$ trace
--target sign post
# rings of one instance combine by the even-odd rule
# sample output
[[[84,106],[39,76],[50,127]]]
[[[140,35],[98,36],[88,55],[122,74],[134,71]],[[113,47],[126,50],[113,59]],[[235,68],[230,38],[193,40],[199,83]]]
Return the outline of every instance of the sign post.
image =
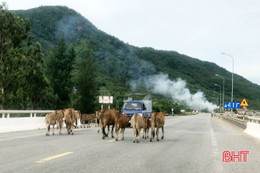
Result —
[[[240,103],[238,102],[226,102],[228,103],[224,104],[224,108],[226,109],[230,109],[228,108],[233,109],[240,109]],[[229,112],[229,111],[228,110],[228,112]],[[229,113],[228,114],[229,116]],[[231,113],[231,115],[232,115],[232,114]]]
[[[243,120],[245,118],[246,108],[246,107],[250,106],[249,105],[245,98],[244,98],[240,104],[240,106],[243,106]]]
[[[101,110],[103,110],[104,106],[103,108],[103,104],[108,104],[108,109],[110,109],[110,104],[114,103],[113,102],[113,96],[99,96],[99,102],[101,105]]]

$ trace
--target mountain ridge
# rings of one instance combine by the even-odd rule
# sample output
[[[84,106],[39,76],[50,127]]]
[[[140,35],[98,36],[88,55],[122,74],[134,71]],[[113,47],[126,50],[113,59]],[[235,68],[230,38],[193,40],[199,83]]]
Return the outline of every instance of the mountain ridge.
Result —
[[[191,93],[195,93],[199,90],[203,92],[208,100],[215,103],[214,95],[214,91],[220,91],[215,88],[215,83],[222,85],[222,78],[215,78],[215,74],[219,74],[225,78],[225,101],[230,99],[229,93],[231,93],[231,73],[225,69],[212,62],[204,61],[181,54],[176,51],[157,50],[149,47],[138,47],[127,44],[115,37],[107,34],[96,27],[87,19],[75,11],[64,6],[41,6],[41,7],[25,10],[13,11],[21,17],[30,19],[31,29],[31,33],[35,36],[33,41],[39,41],[42,45],[44,54],[48,55],[49,51],[54,47],[60,37],[63,36],[68,44],[73,44],[76,40],[81,39],[87,40],[92,46],[94,53],[95,60],[99,63],[98,73],[104,76],[99,80],[98,87],[107,90],[102,92],[106,94],[116,92],[111,90],[113,83],[119,79],[123,82],[119,84],[120,90],[130,90],[129,81],[140,76],[147,76],[157,74],[161,72],[169,74],[169,78],[172,80],[179,78],[184,79],[187,83],[187,87],[190,89]],[[240,101],[245,97],[251,104],[253,108],[260,108],[260,86],[251,82],[239,75],[234,74],[234,100]],[[105,78],[106,82],[102,83]]]

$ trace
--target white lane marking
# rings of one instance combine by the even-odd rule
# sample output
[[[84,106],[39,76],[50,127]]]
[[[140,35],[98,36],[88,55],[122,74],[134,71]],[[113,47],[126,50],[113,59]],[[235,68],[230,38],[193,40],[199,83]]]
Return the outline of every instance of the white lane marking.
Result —
[[[223,172],[223,168],[224,169],[221,163],[222,163],[222,153],[219,152],[218,147],[217,140],[214,132],[212,128],[211,128],[210,132],[211,138],[211,142],[213,150],[212,153],[213,151],[213,156],[216,160],[215,162],[216,168],[218,171],[219,172]]]
[[[211,143],[213,147],[213,153],[214,157],[217,157],[219,152],[217,146],[217,142],[215,134],[212,128],[210,132],[211,136]]]

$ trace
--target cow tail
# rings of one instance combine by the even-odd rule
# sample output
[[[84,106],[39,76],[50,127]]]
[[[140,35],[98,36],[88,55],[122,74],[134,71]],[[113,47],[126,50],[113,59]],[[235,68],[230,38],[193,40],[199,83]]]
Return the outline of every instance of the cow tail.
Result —
[[[136,133],[136,137],[138,137],[138,133],[139,135],[138,130],[136,125],[137,123],[137,116],[135,114],[134,119],[135,124],[133,125],[135,125]]]
[[[72,110],[70,108],[70,118],[72,121]]]
[[[99,121],[100,121],[97,117],[97,124],[99,128]]]
[[[115,130],[117,133],[117,129],[119,128],[118,118],[116,118],[115,121]]]
[[[71,122],[73,120],[72,109],[70,109],[70,114]]]
[[[156,121],[157,117],[158,116],[155,116],[152,123],[153,124],[152,131],[152,135],[154,139],[155,135],[155,128],[157,124],[156,125],[157,119]]]

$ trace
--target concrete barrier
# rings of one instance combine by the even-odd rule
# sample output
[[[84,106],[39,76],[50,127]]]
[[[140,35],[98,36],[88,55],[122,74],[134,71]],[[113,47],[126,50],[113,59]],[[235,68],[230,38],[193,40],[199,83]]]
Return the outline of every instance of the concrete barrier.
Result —
[[[0,133],[5,132],[10,132],[19,131],[30,130],[46,128],[45,125],[45,117],[37,117],[37,114],[45,114],[50,113],[55,111],[53,110],[0,110],[0,116],[2,113],[2,115],[0,119]],[[18,114],[23,114],[23,116],[26,115],[26,117],[12,117],[12,115],[16,115]]]
[[[19,118],[0,118],[0,132],[10,132],[19,131],[30,130],[46,128],[45,123],[45,117],[32,117],[34,118],[26,117],[24,117]]]
[[[226,121],[232,124],[233,124],[238,127],[244,129],[246,129],[247,122],[243,120],[240,120],[240,119],[229,116],[222,116],[221,118]]]
[[[245,130],[243,131],[246,133],[250,135],[259,139],[260,139],[260,124],[253,123],[251,122],[247,122],[247,126]]]

